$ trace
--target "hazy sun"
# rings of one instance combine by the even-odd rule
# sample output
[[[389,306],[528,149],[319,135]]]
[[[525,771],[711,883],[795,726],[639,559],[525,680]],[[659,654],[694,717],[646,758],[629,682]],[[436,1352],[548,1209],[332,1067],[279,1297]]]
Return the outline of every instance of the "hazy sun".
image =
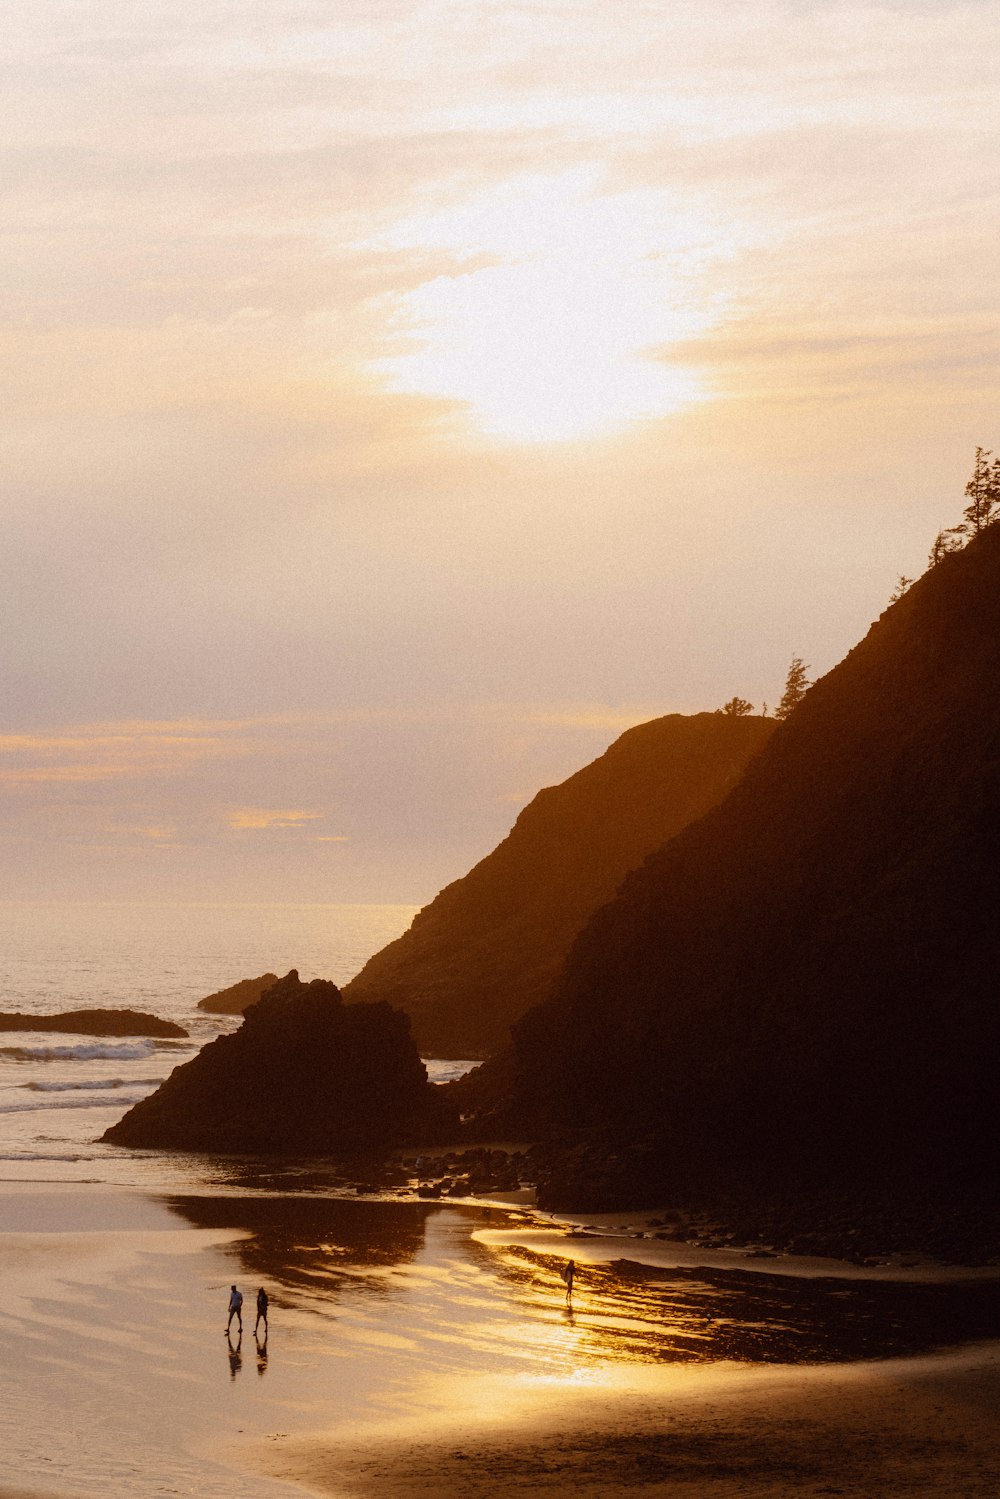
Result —
[[[475,427],[490,435],[519,442],[558,441],[605,435],[637,419],[663,416],[704,395],[692,370],[672,366],[652,351],[701,331],[713,320],[703,305],[696,305],[689,284],[705,255],[705,228],[668,209],[661,194],[647,191],[603,195],[595,191],[590,173],[578,171],[554,177],[520,179],[452,210],[397,225],[391,243],[398,248],[443,248],[476,261],[470,270],[430,280],[403,297],[403,319],[411,335],[405,350],[377,362],[396,390],[453,398],[466,404]]]

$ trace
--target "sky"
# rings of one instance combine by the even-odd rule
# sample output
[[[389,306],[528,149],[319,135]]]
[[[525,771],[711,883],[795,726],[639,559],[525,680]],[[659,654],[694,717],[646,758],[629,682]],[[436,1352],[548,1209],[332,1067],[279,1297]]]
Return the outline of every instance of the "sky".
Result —
[[[883,611],[899,574],[919,575],[937,529],[958,520],[976,446],[997,447],[999,9],[984,3],[622,0],[143,0],[8,0],[0,65],[0,387],[3,535],[0,557],[0,899],[425,901],[496,845],[531,795],[589,762],[628,726],[665,713],[710,711],[735,694],[774,706],[793,653],[821,676]]]

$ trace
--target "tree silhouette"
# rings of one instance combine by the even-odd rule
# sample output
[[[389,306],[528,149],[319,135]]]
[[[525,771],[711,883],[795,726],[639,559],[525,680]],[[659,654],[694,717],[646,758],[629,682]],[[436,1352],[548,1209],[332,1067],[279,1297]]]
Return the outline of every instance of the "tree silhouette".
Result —
[[[889,599],[890,604],[897,602],[909,589],[913,585],[914,579],[901,574],[897,578],[896,585]]]
[[[806,693],[811,684],[806,675],[808,668],[797,655],[793,655],[786,679],[785,689],[775,713],[776,719],[783,720],[790,715]]]
[[[969,501],[963,513],[963,520],[958,525],[938,532],[929,555],[929,565],[933,567],[949,554],[962,548],[966,542],[1000,518],[1000,458],[993,458],[992,451],[977,446],[973,472],[965,487],[965,494]]]
[[[965,487],[965,494],[970,501],[964,512],[964,524],[955,531],[963,531],[970,536],[977,534],[996,520],[1000,511],[1000,459],[994,458],[992,465],[988,461],[992,456],[992,450],[985,450],[977,446],[974,470]]]
[[[752,714],[754,705],[738,696],[734,696],[719,709],[715,710],[718,715],[726,716],[741,717]]]
[[[960,538],[961,528],[956,527],[948,530],[940,530],[932,546],[928,559],[930,568],[935,566],[947,555],[961,549],[963,544]]]

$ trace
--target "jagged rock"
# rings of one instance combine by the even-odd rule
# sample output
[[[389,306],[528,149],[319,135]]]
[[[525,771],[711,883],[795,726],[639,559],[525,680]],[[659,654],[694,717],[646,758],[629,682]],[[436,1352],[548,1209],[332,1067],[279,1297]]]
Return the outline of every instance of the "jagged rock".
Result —
[[[244,1013],[249,1006],[258,1002],[262,995],[278,982],[278,975],[268,972],[256,978],[244,979],[226,988],[209,995],[198,1002],[197,1009],[211,1013],[232,1015]]]
[[[153,1095],[139,1103],[103,1136],[104,1141],[128,1146],[203,1151],[316,1154],[350,1151],[427,1138],[454,1123],[442,1114],[441,1094],[430,1083],[411,1037],[407,1017],[385,1004],[343,1005],[337,986],[319,979],[304,985],[293,970],[248,1011],[240,1030],[209,1043],[194,1059],[176,1069]]]
[[[57,1032],[101,1036],[136,1036],[166,1038],[185,1038],[190,1033],[181,1026],[153,1015],[127,1009],[86,1009],[43,1015],[14,1012],[0,1013],[0,1031],[24,1031]]]
[[[424,1056],[483,1058],[508,1043],[510,1024],[545,996],[575,937],[595,910],[613,896],[623,877],[651,852],[722,799],[773,732],[773,721],[705,713],[689,717],[675,714],[633,728],[618,739],[605,754],[560,785],[542,790],[520,814],[509,836],[468,874],[444,889],[417,917],[404,935],[373,956],[344,990],[346,1000],[385,999],[408,1013]]]

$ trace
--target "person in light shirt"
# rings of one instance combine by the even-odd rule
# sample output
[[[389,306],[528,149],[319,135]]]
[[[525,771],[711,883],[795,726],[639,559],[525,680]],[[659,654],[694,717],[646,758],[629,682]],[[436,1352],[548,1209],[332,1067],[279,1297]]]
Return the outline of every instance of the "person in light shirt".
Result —
[[[234,1315],[237,1319],[239,1334],[242,1335],[242,1312],[243,1296],[234,1283],[231,1287],[231,1293],[229,1303],[229,1312],[226,1331],[228,1337]]]

